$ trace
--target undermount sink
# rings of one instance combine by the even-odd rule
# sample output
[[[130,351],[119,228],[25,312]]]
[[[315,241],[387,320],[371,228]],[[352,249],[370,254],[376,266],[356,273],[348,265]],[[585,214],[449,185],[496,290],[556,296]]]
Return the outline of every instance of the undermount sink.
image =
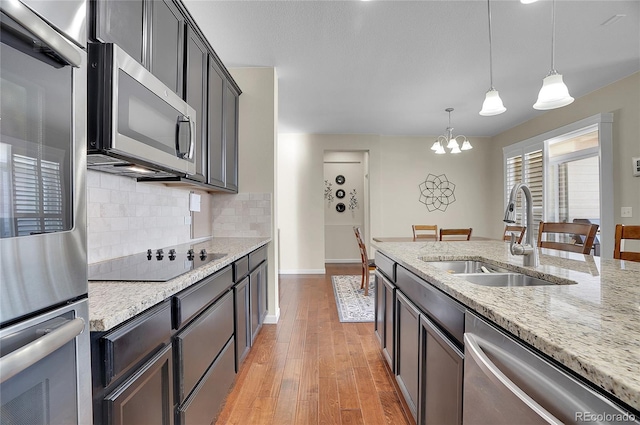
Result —
[[[546,285],[556,285],[556,283],[530,276],[518,273],[472,273],[468,274],[460,274],[460,277],[472,283],[484,286],[503,287],[539,286]]]
[[[457,260],[455,261],[424,261],[428,264],[453,274],[483,273],[482,266],[488,271],[486,273],[506,273],[510,271],[485,262],[474,260]]]

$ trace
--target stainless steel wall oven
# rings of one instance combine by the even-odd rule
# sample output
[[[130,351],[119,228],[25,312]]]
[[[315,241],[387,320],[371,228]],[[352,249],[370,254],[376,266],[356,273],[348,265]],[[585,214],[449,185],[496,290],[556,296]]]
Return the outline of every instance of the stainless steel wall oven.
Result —
[[[0,260],[0,406],[2,423],[91,423],[90,361],[87,298],[86,189],[86,0],[58,2],[31,0],[1,0],[0,86]]]

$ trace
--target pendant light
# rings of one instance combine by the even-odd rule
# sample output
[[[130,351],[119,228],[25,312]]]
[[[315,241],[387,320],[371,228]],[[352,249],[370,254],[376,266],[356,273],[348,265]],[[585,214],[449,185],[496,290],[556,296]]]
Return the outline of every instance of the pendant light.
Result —
[[[445,111],[449,113],[449,125],[446,129],[446,135],[440,135],[432,145],[431,150],[434,150],[436,154],[445,154],[445,143],[447,149],[450,149],[450,153],[456,154],[464,150],[472,149],[472,146],[465,136],[461,135],[454,137],[453,134],[453,129],[451,126],[451,112],[455,109],[451,108],[446,108]],[[457,139],[461,137],[462,145],[461,147]]]
[[[543,80],[543,85],[539,93],[537,101],[533,106],[534,109],[541,110],[549,110],[565,106],[570,104],[575,100],[569,94],[568,87],[564,84],[562,75],[555,70],[555,64],[554,60],[555,54],[555,0],[552,0],[552,38],[551,61],[551,69],[549,73]]]
[[[493,87],[492,66],[492,41],[491,18],[490,0],[487,0],[488,8],[489,36],[489,48],[490,70],[490,89],[487,91],[485,99],[482,106],[482,110],[478,113],[482,116],[489,116],[498,115],[506,111],[498,91]]]

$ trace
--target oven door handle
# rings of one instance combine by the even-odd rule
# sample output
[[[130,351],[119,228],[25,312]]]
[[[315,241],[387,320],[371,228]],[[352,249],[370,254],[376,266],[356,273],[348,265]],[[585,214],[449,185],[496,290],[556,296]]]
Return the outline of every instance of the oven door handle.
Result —
[[[81,318],[76,318],[22,347],[0,358],[0,384],[6,381],[44,358],[74,339],[83,332],[85,325],[85,321]]]
[[[1,5],[1,11],[9,16],[24,28],[34,34],[40,40],[71,65],[79,68],[82,63],[82,56],[77,47],[54,29],[44,20],[29,8],[18,0],[2,0]]]

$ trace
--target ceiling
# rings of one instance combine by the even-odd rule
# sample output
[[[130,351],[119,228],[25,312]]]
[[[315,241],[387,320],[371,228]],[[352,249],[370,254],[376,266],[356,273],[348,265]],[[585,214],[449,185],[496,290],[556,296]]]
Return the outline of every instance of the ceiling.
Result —
[[[226,67],[276,67],[279,86],[279,133],[296,133],[414,135],[443,134],[448,124],[447,106],[455,109],[451,117],[455,135],[492,136],[544,113],[533,109],[543,79],[551,69],[551,28],[552,2],[547,0],[525,5],[516,0],[495,0],[491,2],[493,41],[493,82],[508,111],[492,118],[479,115],[485,93],[490,88],[487,2],[482,0],[458,1],[225,1],[183,0]],[[556,35],[555,68],[562,74],[572,96],[577,98],[640,70],[640,1],[593,1],[557,0],[556,5]],[[614,15],[627,15],[613,23],[602,25]]]

